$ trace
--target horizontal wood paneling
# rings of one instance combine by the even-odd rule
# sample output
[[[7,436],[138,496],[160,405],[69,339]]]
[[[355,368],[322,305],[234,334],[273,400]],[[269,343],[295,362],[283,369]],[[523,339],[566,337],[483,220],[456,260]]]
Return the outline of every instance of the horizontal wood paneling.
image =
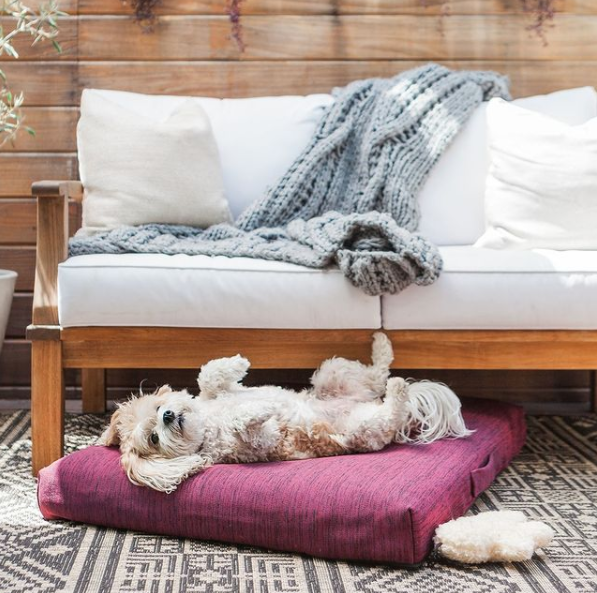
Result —
[[[442,19],[439,27],[437,18],[406,15],[400,16],[246,16],[242,19],[245,50],[242,54],[230,37],[230,23],[227,17],[197,16],[165,16],[160,19],[153,33],[149,35],[127,17],[80,17],[79,22],[79,59],[84,60],[181,60],[185,59],[298,60],[379,60],[383,59],[454,60],[597,60],[597,15],[558,15],[557,26],[549,30],[549,43],[545,44],[527,29],[529,19],[523,15],[455,15]]]
[[[257,62],[244,63],[212,62],[141,63],[123,62],[85,62],[80,64],[79,77],[81,87],[109,88],[159,94],[200,95],[220,97],[239,97],[329,92],[332,87],[346,84],[355,79],[378,76],[391,76],[401,71],[426,63],[411,61],[349,61],[345,62],[325,61],[317,62],[299,61],[277,63]],[[560,89],[594,84],[597,80],[597,62],[515,62],[508,64],[504,62],[459,62],[443,61],[446,66],[468,69],[482,68],[505,72],[510,76],[514,97],[545,93]]]
[[[14,200],[2,199],[0,202],[0,237],[3,244],[31,244],[35,243],[36,224],[36,203],[34,199],[22,200]]]
[[[17,195],[26,196],[31,194],[31,184],[35,181],[46,179],[76,179],[78,175],[77,159],[75,153],[24,153],[12,154],[2,153],[0,157],[0,194],[7,195]]]
[[[36,243],[37,218],[37,207],[35,198],[23,198],[19,199],[0,199],[0,237],[3,245],[32,245]],[[69,205],[69,230],[71,236],[80,227],[80,206],[72,201]]]
[[[0,149],[0,195],[10,199],[0,200],[0,266],[20,272],[8,330],[10,338],[21,338],[30,313],[34,263],[35,221],[34,202],[13,198],[28,195],[30,182],[45,177],[77,177],[75,130],[81,89],[87,87],[114,88],[139,92],[239,97],[325,92],[359,78],[391,75],[433,59],[457,68],[498,70],[510,76],[515,97],[595,83],[597,68],[597,3],[593,0],[556,0],[555,27],[546,29],[547,46],[528,28],[534,17],[523,13],[521,0],[247,0],[240,5],[246,52],[240,55],[231,35],[225,0],[162,0],[156,11],[161,16],[152,34],[143,34],[132,18],[129,0],[61,0],[60,7],[78,18],[62,19],[60,41],[66,52],[59,57],[48,43],[32,48],[19,43],[22,59],[17,63],[4,59],[1,64],[14,91],[25,90],[27,123],[38,131],[35,139],[23,134],[14,145]],[[566,400],[567,409],[581,411],[588,406],[589,372],[513,372],[410,371],[411,375],[447,381],[462,395],[488,395],[512,401],[536,400],[557,410],[558,400]],[[28,398],[29,370],[28,345],[20,339],[9,343],[0,363],[0,399],[10,397],[11,389]],[[196,371],[122,370],[108,372],[109,394],[124,395],[147,376],[150,383],[170,382],[178,387],[194,386]],[[271,371],[252,373],[247,381],[296,382],[308,379],[307,371]],[[77,227],[81,212],[71,208],[71,226]],[[67,382],[75,384],[78,372],[68,371]],[[13,372],[14,385],[4,381],[7,372]],[[163,15],[195,15],[194,19]],[[30,0],[34,7],[46,0]],[[78,396],[71,387],[69,397]]]
[[[50,41],[45,40],[32,45],[33,37],[16,35],[12,44],[22,60],[71,60],[76,59],[77,49],[77,19],[73,17],[64,17],[60,19],[60,28],[59,37],[56,37],[56,41],[59,42],[62,51],[58,52]],[[7,34],[14,30],[14,20],[7,17],[0,17],[0,25]],[[14,58],[6,53],[0,54],[0,62],[6,62],[13,61]]]
[[[32,300],[32,294],[28,293],[15,293],[13,298],[11,310],[6,331],[6,337],[13,339],[24,339],[26,327],[31,323]]]
[[[401,14],[451,14],[518,14],[524,11],[520,0],[247,0],[241,4],[242,15],[278,15],[282,14],[301,15],[372,14],[384,15]],[[225,12],[227,4],[222,0],[161,0],[155,11],[157,15],[172,14],[189,15],[204,14],[219,15]],[[92,15],[131,15],[130,4],[121,0],[79,0],[79,14]],[[557,11],[590,14],[597,14],[597,5],[594,0],[555,0],[554,6]]]
[[[78,0],[59,0],[59,9],[71,15],[77,14]],[[28,0],[26,4],[33,9],[39,10],[43,6],[48,6],[48,0]]]
[[[34,283],[35,263],[35,247],[11,247],[0,244],[0,268],[16,271],[19,274],[16,282],[16,291],[32,291]]]
[[[6,76],[11,89],[14,93],[25,92],[26,100],[26,106],[74,106],[79,104],[79,91],[77,81],[77,67],[75,62],[21,62],[7,62],[2,64],[2,69]]]
[[[4,343],[0,356],[0,385],[5,386],[25,386],[30,385],[31,351],[30,343],[23,340],[13,340],[7,339]]]
[[[35,132],[34,137],[27,133],[20,133],[14,143],[7,143],[0,147],[0,152],[76,152],[76,128],[79,112],[76,107],[29,107],[23,109],[24,125],[31,127]]]
[[[13,89],[18,90],[29,80],[27,104],[31,106],[44,105],[75,105],[83,88],[89,87],[117,89],[159,94],[181,94],[226,97],[239,97],[327,92],[333,87],[346,84],[352,80],[369,76],[389,76],[426,62],[410,61],[324,61],[256,62],[242,63],[229,62],[184,61],[171,63],[133,62],[84,62],[80,64],[77,84],[73,64],[53,64],[48,71],[43,63],[10,64],[10,68],[5,68]],[[444,65],[465,69],[491,69],[507,73],[511,78],[513,96],[524,96],[579,86],[594,85],[597,79],[597,61],[549,62],[527,62],[523,60],[511,63],[492,61],[441,61]]]

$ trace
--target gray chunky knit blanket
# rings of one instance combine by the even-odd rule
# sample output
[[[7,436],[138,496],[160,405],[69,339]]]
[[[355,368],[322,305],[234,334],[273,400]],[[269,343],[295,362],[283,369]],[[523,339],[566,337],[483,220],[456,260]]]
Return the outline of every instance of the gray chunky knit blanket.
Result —
[[[351,282],[369,294],[396,293],[412,283],[423,285],[432,283],[440,274],[442,263],[438,249],[416,232],[419,219],[417,195],[430,170],[480,102],[496,96],[509,97],[506,78],[491,72],[452,71],[436,64],[430,64],[387,79],[372,79],[354,82],[343,88],[334,90],[335,100],[323,117],[310,143],[276,186],[242,213],[235,225],[221,224],[205,229],[181,226],[156,224],[121,228],[92,236],[71,238],[69,248],[70,256],[97,253],[149,253],[239,256],[283,261],[318,268],[337,265]]]

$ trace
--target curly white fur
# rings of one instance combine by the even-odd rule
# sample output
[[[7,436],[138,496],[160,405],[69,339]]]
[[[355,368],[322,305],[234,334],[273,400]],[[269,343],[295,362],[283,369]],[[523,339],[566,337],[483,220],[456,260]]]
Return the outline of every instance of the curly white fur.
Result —
[[[436,530],[435,539],[436,546],[440,554],[450,559],[463,563],[508,562],[529,560],[537,549],[549,546],[554,536],[554,532],[547,524],[537,521],[529,521],[521,511],[492,511],[464,517],[440,525]]]
[[[459,400],[447,386],[430,382],[410,383],[400,378],[389,378],[393,355],[391,343],[384,333],[374,334],[371,366],[339,357],[326,360],[312,377],[312,388],[297,392],[274,386],[246,387],[240,384],[250,365],[249,361],[239,355],[210,361],[201,368],[198,378],[200,394],[196,399],[185,390],[176,392],[166,385],[153,394],[133,398],[119,407],[101,438],[100,444],[120,446],[123,466],[131,482],[166,492],[172,492],[183,479],[214,464],[299,459],[378,450],[393,442],[431,442],[446,437],[463,437],[469,434],[462,419]]]

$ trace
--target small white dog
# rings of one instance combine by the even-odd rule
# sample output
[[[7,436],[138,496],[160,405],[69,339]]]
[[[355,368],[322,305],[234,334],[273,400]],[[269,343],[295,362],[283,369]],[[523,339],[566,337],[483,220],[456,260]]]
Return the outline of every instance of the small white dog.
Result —
[[[375,333],[373,342],[371,366],[337,357],[324,362],[311,379],[312,388],[297,392],[274,386],[246,387],[239,383],[247,373],[250,363],[239,355],[211,361],[202,367],[198,377],[200,395],[196,398],[186,391],[173,391],[167,384],[151,395],[142,395],[120,405],[100,440],[100,445],[120,445],[123,466],[131,482],[165,492],[173,492],[182,480],[215,464],[291,460],[379,450],[393,442],[429,443],[444,437],[463,437],[469,435],[460,412],[460,401],[446,385],[429,382],[408,383],[402,378],[389,378],[393,355],[391,343],[384,333]]]

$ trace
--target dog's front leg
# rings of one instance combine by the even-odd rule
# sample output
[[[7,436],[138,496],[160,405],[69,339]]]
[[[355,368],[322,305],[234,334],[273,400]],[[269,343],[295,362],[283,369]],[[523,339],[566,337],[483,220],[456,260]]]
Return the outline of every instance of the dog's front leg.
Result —
[[[201,367],[197,380],[200,390],[199,400],[207,400],[214,399],[221,395],[228,393],[232,390],[238,390],[240,386],[239,383],[246,375],[250,366],[250,362],[246,359],[237,354],[236,356],[212,360]]]

